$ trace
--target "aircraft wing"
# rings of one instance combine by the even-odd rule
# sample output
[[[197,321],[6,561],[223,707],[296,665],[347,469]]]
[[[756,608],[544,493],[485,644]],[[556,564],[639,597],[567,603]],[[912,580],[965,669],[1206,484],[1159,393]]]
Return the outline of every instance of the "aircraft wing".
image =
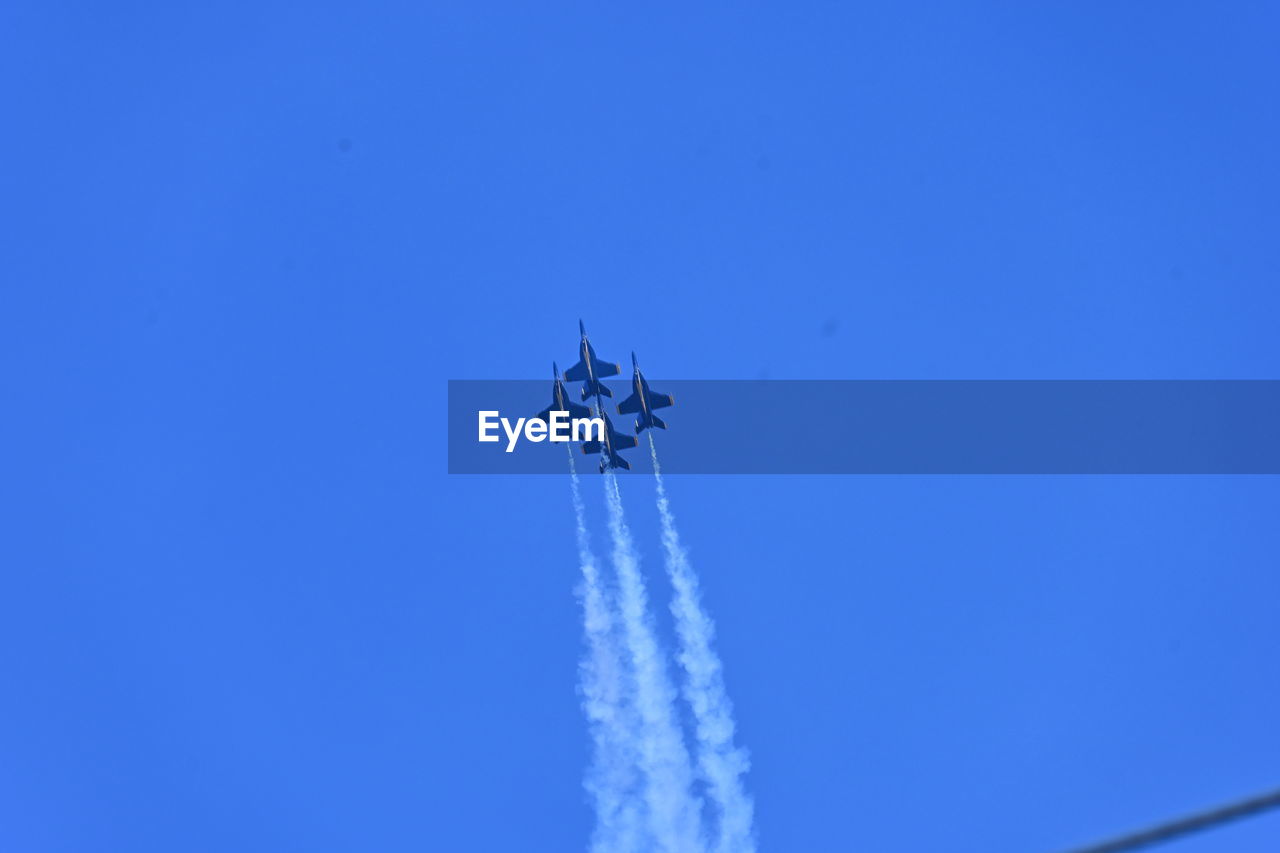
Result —
[[[597,378],[613,376],[619,374],[620,370],[620,365],[616,363],[610,363],[597,359],[593,359],[593,372]],[[587,378],[584,375],[583,379]]]
[[[563,408],[554,404],[554,403],[536,415],[533,419],[543,421],[550,424],[550,415],[556,411],[566,411],[570,420],[590,417],[590,411],[587,407],[566,400]]]
[[[588,369],[585,361],[579,361],[567,370],[564,375],[566,381],[575,382],[586,381],[588,378]]]
[[[618,414],[630,414],[639,412],[641,409],[641,402],[638,394],[632,393],[633,394],[620,403],[617,408]]]
[[[565,409],[568,413],[570,419],[577,419],[588,418],[592,415],[590,409],[586,406],[567,400],[565,402]]]
[[[674,405],[674,399],[672,395],[667,395],[654,393],[650,393],[648,400],[650,410],[668,407]]]

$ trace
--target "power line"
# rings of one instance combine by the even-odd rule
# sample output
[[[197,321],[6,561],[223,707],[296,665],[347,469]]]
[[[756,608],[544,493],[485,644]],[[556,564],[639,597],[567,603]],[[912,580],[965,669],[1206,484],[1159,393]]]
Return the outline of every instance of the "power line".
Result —
[[[1143,848],[1175,839],[1184,835],[1212,828],[1231,821],[1261,813],[1270,809],[1280,807],[1280,788],[1270,792],[1179,819],[1105,842],[1072,850],[1065,853],[1118,853]]]

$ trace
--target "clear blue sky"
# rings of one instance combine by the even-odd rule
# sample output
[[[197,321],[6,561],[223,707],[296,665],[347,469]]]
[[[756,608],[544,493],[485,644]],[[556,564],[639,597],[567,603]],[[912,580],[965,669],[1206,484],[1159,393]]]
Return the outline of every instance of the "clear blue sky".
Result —
[[[69,4],[17,0],[0,9],[0,77],[4,82],[0,320],[0,501],[0,848],[9,851],[560,851],[584,849],[591,819],[581,787],[588,743],[574,688],[580,641],[569,496],[564,480],[446,477],[443,417],[446,378],[534,378],[571,361],[580,315],[606,358],[637,350],[653,378],[1276,378],[1280,370],[1280,66],[1268,4],[931,4],[421,3]],[[1275,478],[683,478],[669,487],[718,627],[766,851],[1046,851],[1280,783],[1280,694],[1276,674],[1280,482]],[[1280,815],[1182,843],[1184,853],[1275,851]],[[622,482],[657,601],[664,602],[650,480]],[[595,477],[588,481],[594,522],[603,520]]]

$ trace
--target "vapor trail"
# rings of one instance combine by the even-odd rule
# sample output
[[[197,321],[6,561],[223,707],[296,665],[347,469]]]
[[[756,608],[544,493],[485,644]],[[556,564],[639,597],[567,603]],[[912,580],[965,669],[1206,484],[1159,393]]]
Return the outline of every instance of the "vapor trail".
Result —
[[[637,740],[633,710],[628,707],[624,691],[626,676],[615,636],[615,622],[590,544],[578,478],[571,449],[569,459],[572,501],[576,519],[576,540],[582,580],[577,592],[582,604],[587,652],[580,665],[580,689],[593,743],[593,763],[585,785],[594,801],[596,824],[590,850],[594,853],[637,853],[651,847],[643,824],[637,784],[635,745]]]
[[[651,433],[649,439],[654,469],[666,567],[675,592],[671,607],[680,644],[679,660],[685,672],[684,694],[694,713],[698,764],[720,818],[715,847],[716,853],[754,853],[756,848],[753,833],[753,802],[744,789],[742,778],[750,766],[746,751],[733,745],[735,729],[731,703],[724,684],[721,663],[713,648],[714,624],[701,606],[698,579],[680,542],[664,485],[653,439]]]
[[[700,853],[703,849],[700,829],[701,803],[692,792],[692,772],[675,711],[675,693],[669,682],[647,610],[647,597],[630,531],[626,524],[616,477],[607,471],[604,479],[613,549],[612,556],[619,583],[619,603],[623,632],[634,678],[635,704],[640,723],[639,740],[639,763],[644,776],[645,800],[657,850],[667,853]]]

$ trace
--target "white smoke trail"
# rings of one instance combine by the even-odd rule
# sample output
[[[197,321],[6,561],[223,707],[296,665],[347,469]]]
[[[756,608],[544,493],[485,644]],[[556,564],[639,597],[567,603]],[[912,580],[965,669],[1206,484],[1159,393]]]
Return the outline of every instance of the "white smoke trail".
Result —
[[[754,853],[756,848],[753,832],[753,802],[744,789],[742,778],[750,766],[746,751],[733,745],[735,729],[731,704],[724,684],[721,663],[713,648],[714,624],[701,606],[698,579],[680,542],[664,485],[653,439],[651,433],[649,439],[654,469],[666,567],[675,592],[671,607],[681,648],[678,657],[685,673],[684,694],[694,713],[698,764],[720,818],[715,848],[716,853]]]
[[[582,581],[578,594],[582,604],[587,653],[580,666],[581,692],[594,750],[593,765],[586,782],[586,788],[594,800],[596,823],[590,850],[594,853],[639,853],[652,847],[644,825],[635,769],[637,762],[634,710],[629,707],[624,692],[625,670],[616,642],[614,619],[589,541],[578,477],[571,449],[569,459],[572,501],[576,519],[576,538]]]
[[[613,547],[612,557],[619,583],[619,602],[623,632],[634,676],[635,704],[640,722],[639,762],[645,778],[645,800],[657,850],[667,853],[698,853],[704,849],[700,831],[701,803],[692,792],[692,772],[675,711],[675,693],[668,680],[663,659],[649,619],[646,594],[635,549],[625,520],[616,478],[610,471],[604,479]]]

